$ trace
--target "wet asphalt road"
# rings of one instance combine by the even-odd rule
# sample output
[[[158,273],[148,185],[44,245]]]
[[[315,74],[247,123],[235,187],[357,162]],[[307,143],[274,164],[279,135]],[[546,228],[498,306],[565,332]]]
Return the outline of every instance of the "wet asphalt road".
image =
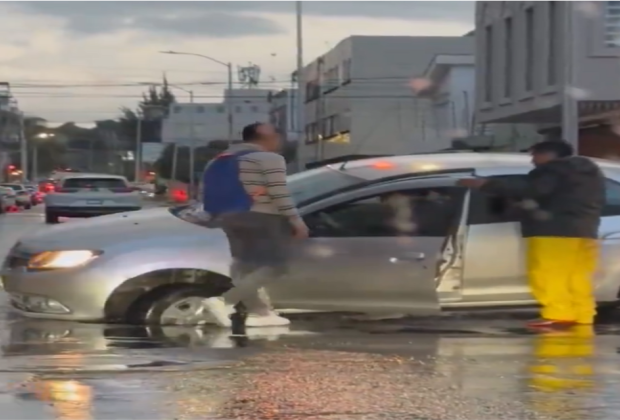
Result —
[[[291,328],[255,329],[247,347],[238,348],[225,331],[201,328],[148,328],[27,320],[11,314],[3,295],[0,299],[0,414],[6,419],[170,419],[393,420],[496,420],[500,419],[615,420],[620,414],[620,327],[613,322],[593,328],[583,327],[556,334],[532,335],[522,328],[524,313],[509,316],[460,314],[428,319],[371,322],[357,322],[330,315],[297,315]],[[44,228],[40,208],[29,212],[0,216],[0,257],[27,230]]]

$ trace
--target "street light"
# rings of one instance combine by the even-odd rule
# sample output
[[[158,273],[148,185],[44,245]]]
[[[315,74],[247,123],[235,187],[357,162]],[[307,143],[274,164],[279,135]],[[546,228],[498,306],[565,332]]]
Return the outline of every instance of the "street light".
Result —
[[[32,181],[36,182],[38,179],[38,144],[37,140],[46,140],[55,137],[55,134],[53,133],[42,132],[34,136],[34,140],[32,144]]]
[[[229,141],[233,142],[234,138],[233,111],[232,98],[233,80],[232,63],[229,62],[227,63],[205,55],[194,53],[187,52],[169,51],[159,51],[163,54],[180,55],[194,56],[202,58],[223,66],[227,68],[228,76],[228,90],[231,97],[227,102],[228,124],[228,133]]]

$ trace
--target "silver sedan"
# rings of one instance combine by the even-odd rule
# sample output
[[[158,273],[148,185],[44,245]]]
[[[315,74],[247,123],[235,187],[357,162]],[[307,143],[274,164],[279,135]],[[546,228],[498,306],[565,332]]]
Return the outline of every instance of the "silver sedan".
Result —
[[[268,287],[267,291],[277,308],[366,313],[432,314],[457,308],[526,307],[535,305],[525,278],[524,245],[511,202],[455,186],[456,180],[465,176],[523,177],[531,168],[528,155],[456,153],[416,155],[364,160],[315,169],[290,176],[290,188],[313,235],[310,239],[296,244],[289,277]],[[158,208],[63,224],[26,236],[12,249],[4,265],[3,282],[13,306],[25,316],[77,320],[169,324],[189,324],[210,322],[200,303],[203,298],[218,296],[230,287],[229,266],[231,259],[225,234],[219,230],[199,227],[192,223],[191,212],[183,208]],[[600,231],[603,248],[601,267],[596,276],[596,296],[600,306],[611,307],[617,305],[620,283],[620,164],[597,160],[607,178],[607,203]]]

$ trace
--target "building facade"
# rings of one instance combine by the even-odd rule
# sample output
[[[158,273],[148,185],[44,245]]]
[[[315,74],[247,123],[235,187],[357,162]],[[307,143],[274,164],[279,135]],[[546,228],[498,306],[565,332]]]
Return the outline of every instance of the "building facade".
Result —
[[[297,98],[297,89],[284,89],[274,93],[271,98],[271,107],[269,120],[282,135],[285,141],[296,141],[298,136],[296,125],[297,115],[297,108],[296,104]]]
[[[541,131],[559,137],[563,108],[566,113],[573,106],[580,130],[580,138],[587,137],[589,143],[598,142],[594,138],[602,136],[601,126],[609,125],[609,121],[617,119],[620,106],[620,60],[620,2],[610,1],[603,2],[525,1],[500,2],[483,1],[477,2],[476,17],[477,119],[483,123],[499,123],[512,122],[536,124]],[[580,141],[578,146],[592,151],[594,146]],[[595,128],[598,136],[583,135],[589,128]],[[610,128],[606,135],[616,136]],[[613,144],[607,140],[600,143]],[[620,148],[620,137],[616,143]],[[601,151],[594,154],[608,153]]]
[[[344,155],[371,154],[391,154],[434,151],[445,147],[434,134],[431,104],[428,99],[416,97],[410,85],[411,79],[423,74],[431,59],[438,54],[454,54],[473,53],[474,37],[352,36],[342,41],[335,47],[306,66],[302,75],[302,84],[305,88],[305,130],[303,143],[299,146],[299,156],[304,164]]]
[[[220,103],[177,103],[171,106],[170,113],[164,120],[162,126],[162,139],[164,143],[174,143],[187,146],[193,143],[197,146],[203,146],[214,140],[229,140],[228,104],[231,103],[233,114],[233,129],[234,141],[241,140],[241,132],[243,127],[254,122],[260,122],[269,121],[271,110],[271,102],[272,91],[265,89],[235,89],[225,92],[225,100]]]
[[[506,124],[480,123],[476,120],[476,79],[475,58],[474,54],[462,54],[456,55],[442,54],[433,57],[424,75],[427,86],[418,92],[418,97],[424,97],[431,100],[435,134],[440,144],[450,144],[454,147],[468,147],[473,149],[490,150],[517,151],[525,149],[542,138],[536,131],[535,125],[511,123]]]

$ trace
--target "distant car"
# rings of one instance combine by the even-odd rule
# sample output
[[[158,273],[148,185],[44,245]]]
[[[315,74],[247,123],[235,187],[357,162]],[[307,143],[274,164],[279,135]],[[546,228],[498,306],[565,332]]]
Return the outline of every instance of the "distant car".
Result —
[[[125,177],[113,175],[81,174],[69,174],[56,182],[54,192],[44,196],[46,223],[53,224],[58,223],[59,217],[90,217],[123,212],[139,210],[142,208],[142,196],[130,185]]]
[[[43,198],[44,194],[39,191],[37,186],[33,185],[26,185],[25,187],[29,193],[30,195],[31,203],[34,207],[35,206],[42,203],[43,202]]]
[[[10,188],[15,192],[16,196],[16,205],[25,209],[31,209],[32,205],[30,193],[23,184],[9,183],[4,183],[0,185],[0,186]]]
[[[16,195],[14,191],[10,188],[0,186],[0,215],[8,211],[13,207],[16,206]]]

